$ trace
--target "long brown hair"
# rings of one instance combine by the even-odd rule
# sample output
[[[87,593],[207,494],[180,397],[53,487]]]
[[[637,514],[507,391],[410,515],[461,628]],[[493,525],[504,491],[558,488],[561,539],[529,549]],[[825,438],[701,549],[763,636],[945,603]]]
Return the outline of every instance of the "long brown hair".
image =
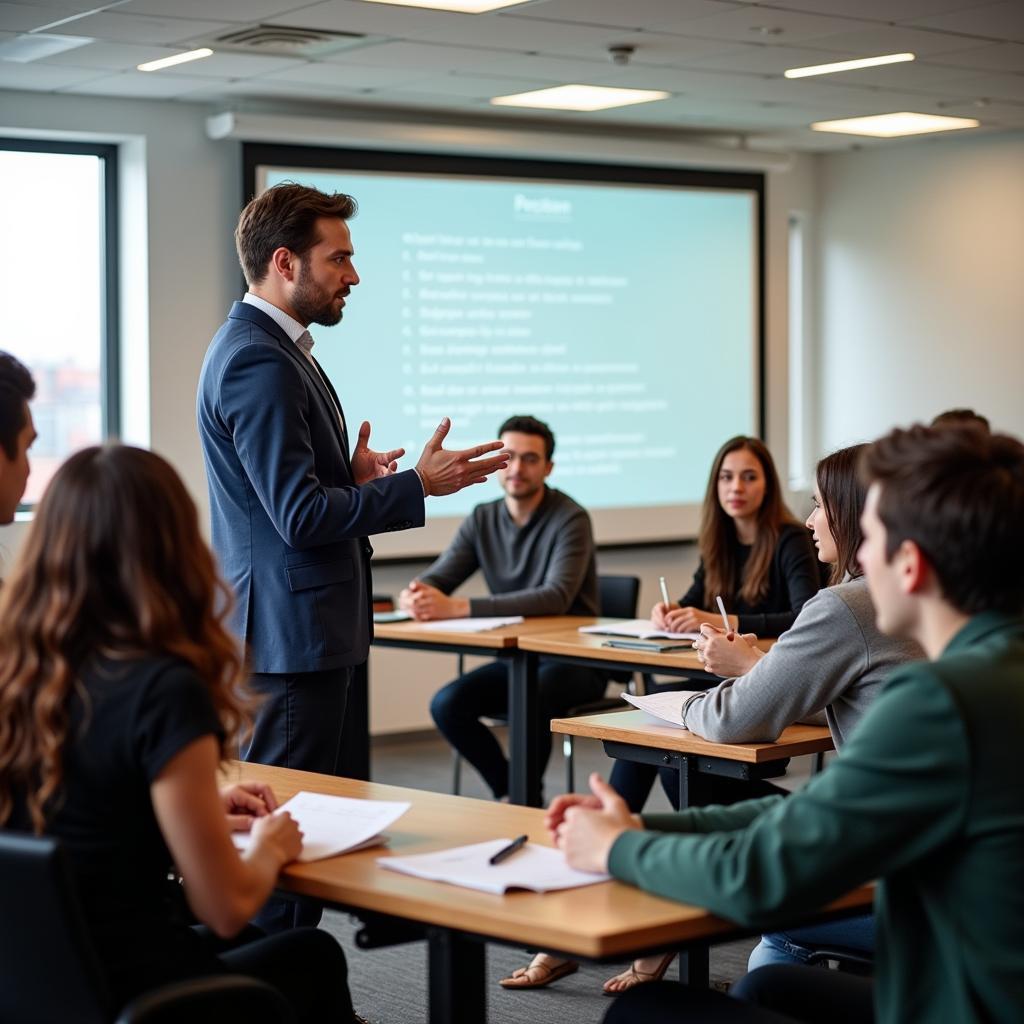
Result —
[[[720,448],[713,462],[704,501],[699,539],[699,546],[705,572],[704,606],[708,607],[719,594],[727,601],[738,598],[748,605],[755,605],[765,597],[769,586],[769,571],[781,528],[788,524],[799,525],[782,499],[780,482],[771,454],[763,442],[756,438],[740,435],[730,439]],[[736,589],[739,541],[734,523],[722,507],[718,497],[718,480],[726,455],[739,450],[749,450],[760,462],[765,478],[764,498],[757,512],[757,534],[738,589]]]
[[[839,555],[830,575],[829,585],[833,586],[841,582],[847,574],[853,579],[863,575],[856,556],[862,541],[860,518],[866,499],[866,489],[859,473],[860,457],[867,444],[858,444],[835,452],[821,459],[816,466],[816,482],[831,534]]]
[[[63,775],[63,751],[69,739],[69,712],[81,669],[96,655],[122,659],[158,654],[172,655],[190,664],[206,684],[226,734],[221,754],[249,721],[242,651],[224,623],[231,597],[201,536],[196,508],[171,465],[153,453],[119,444],[85,449],[63,463],[44,494],[19,559],[0,597],[0,825],[10,818],[16,796],[24,796],[35,832],[42,832],[49,807],[59,796]]]

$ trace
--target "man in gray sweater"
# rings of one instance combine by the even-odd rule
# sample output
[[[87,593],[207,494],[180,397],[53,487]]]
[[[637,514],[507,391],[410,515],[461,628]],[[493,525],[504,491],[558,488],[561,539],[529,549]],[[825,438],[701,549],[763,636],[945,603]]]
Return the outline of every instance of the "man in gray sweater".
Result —
[[[553,468],[554,436],[547,425],[531,416],[514,416],[500,427],[500,439],[510,456],[507,468],[496,475],[505,497],[476,507],[461,525],[450,547],[402,593],[399,604],[419,621],[476,616],[598,615],[599,611],[594,545],[588,512],[562,492],[549,488],[545,482]],[[438,691],[431,704],[431,714],[440,732],[479,772],[497,799],[508,794],[508,763],[495,737],[479,718],[507,714],[507,672],[504,664],[493,662],[465,674]],[[608,680],[597,670],[542,663],[539,670],[539,711],[536,723],[542,771],[550,751],[549,719],[563,715],[571,707],[601,698]],[[491,596],[475,598],[452,597],[452,593],[478,569],[482,572]]]

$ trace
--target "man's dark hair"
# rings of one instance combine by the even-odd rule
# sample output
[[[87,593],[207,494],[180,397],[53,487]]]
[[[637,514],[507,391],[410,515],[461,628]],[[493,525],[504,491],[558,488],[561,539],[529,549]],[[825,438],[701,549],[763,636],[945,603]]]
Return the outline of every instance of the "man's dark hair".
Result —
[[[515,415],[508,418],[500,427],[498,431],[499,437],[506,432],[516,432],[541,437],[544,441],[547,461],[551,461],[555,447],[555,438],[548,425],[535,417],[527,415]]]
[[[273,252],[283,246],[301,258],[318,242],[317,219],[333,217],[346,221],[355,216],[358,205],[353,197],[344,193],[326,194],[314,188],[288,182],[273,186],[251,200],[241,212],[235,232],[236,249],[247,282],[250,286],[260,284],[266,277]]]
[[[967,427],[979,429],[987,433],[991,432],[989,420],[984,416],[968,408],[954,408],[945,411],[935,416],[930,425],[934,427]]]
[[[0,446],[9,460],[13,461],[18,455],[18,436],[26,425],[25,406],[35,395],[35,384],[29,371],[18,359],[6,352],[0,352]]]
[[[860,464],[867,484],[880,484],[878,514],[887,531],[887,556],[890,560],[904,539],[916,542],[935,572],[946,600],[959,611],[970,616],[990,609],[1016,615],[1024,610],[1024,444],[1006,435],[985,433],[980,430],[917,426],[904,430],[895,430],[868,447]]]

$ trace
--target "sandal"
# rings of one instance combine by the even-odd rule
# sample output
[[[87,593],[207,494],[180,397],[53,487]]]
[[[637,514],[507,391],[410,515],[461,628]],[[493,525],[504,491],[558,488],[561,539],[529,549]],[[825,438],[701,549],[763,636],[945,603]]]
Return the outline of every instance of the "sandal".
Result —
[[[619,995],[638,985],[661,980],[675,957],[676,952],[669,952],[664,954],[653,971],[649,972],[638,970],[635,962],[631,963],[628,969],[609,979],[604,983],[603,990],[606,995],[615,996]],[[614,983],[618,983],[620,987],[610,988]]]
[[[577,972],[579,968],[579,963],[573,960],[563,961],[553,968],[538,959],[546,954],[539,954],[528,967],[516,969],[510,977],[505,978],[500,981],[501,986],[508,989],[522,989],[539,988],[547,986],[561,978]]]

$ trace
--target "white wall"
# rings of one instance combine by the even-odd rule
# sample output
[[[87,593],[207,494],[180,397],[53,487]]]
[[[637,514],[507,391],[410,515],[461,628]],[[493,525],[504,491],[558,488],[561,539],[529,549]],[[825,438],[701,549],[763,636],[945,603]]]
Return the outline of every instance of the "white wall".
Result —
[[[819,205],[819,452],[873,437],[898,424],[926,419],[951,406],[972,406],[990,417],[994,426],[1024,436],[1024,404],[1021,400],[1024,352],[1024,133],[993,136],[961,136],[906,143],[820,158]]]
[[[134,285],[126,297],[137,323],[123,338],[127,366],[142,366],[143,379],[126,381],[131,396],[148,389],[152,398],[147,424],[152,447],[174,463],[206,516],[206,488],[194,416],[195,388],[205,349],[236,294],[240,281],[231,236],[241,199],[240,143],[211,141],[203,134],[207,108],[175,103],[0,92],[0,129],[84,134],[126,144],[128,183],[137,217],[144,210],[147,242],[129,230],[124,257],[130,270],[148,262],[148,307]],[[786,225],[789,209],[813,206],[814,160],[801,157],[790,171],[771,174],[768,185],[768,440],[783,462],[786,450],[787,348]],[[383,650],[372,653],[373,731],[390,732],[429,727],[429,696],[454,673],[454,658]],[[697,562],[693,546],[678,545],[601,552],[599,572],[633,574],[642,577],[641,610],[657,601],[657,577],[664,574],[677,594],[687,585]],[[375,568],[375,591],[396,594],[418,567],[383,565]],[[0,528],[0,550],[15,551],[23,527]],[[480,581],[471,581],[466,593],[480,592]],[[705,372],[729,372],[711,364]]]

